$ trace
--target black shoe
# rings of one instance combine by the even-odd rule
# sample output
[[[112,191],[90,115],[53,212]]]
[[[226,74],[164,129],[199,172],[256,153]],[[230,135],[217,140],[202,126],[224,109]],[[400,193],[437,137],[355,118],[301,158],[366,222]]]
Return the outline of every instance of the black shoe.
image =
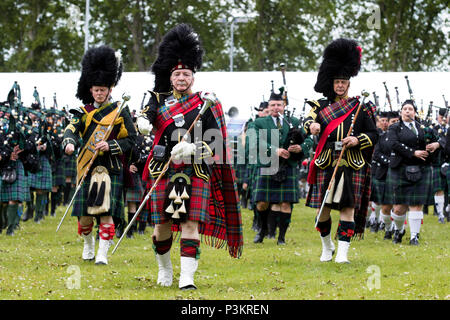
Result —
[[[373,222],[370,226],[370,232],[375,233],[379,232],[378,231],[378,229],[379,225],[378,222]]]
[[[264,233],[263,235],[260,231],[258,234],[257,233],[253,241],[255,243],[263,243],[264,235]]]
[[[384,240],[391,240],[393,235],[393,232],[391,231],[386,231],[384,236]]]
[[[403,228],[403,230],[401,233],[399,230],[395,230],[393,239],[393,243],[396,244],[400,243],[402,242],[402,238],[405,234],[406,232]]]
[[[415,246],[419,245],[419,243],[417,235],[413,238],[411,239],[410,240],[409,244],[412,245],[417,245]]]
[[[138,224],[138,228],[137,232],[139,235],[143,235],[145,231],[147,223],[145,221],[143,222],[144,221],[139,221]]]
[[[278,238],[277,243],[277,245],[285,245],[286,243],[285,244],[285,239],[282,239]]]

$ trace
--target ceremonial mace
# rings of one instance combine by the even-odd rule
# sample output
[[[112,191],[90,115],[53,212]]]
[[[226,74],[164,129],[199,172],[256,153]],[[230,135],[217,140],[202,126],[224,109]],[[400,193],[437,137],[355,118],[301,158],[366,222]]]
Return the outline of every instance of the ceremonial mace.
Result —
[[[81,179],[78,184],[74,194],[56,230],[58,232],[67,214],[73,203],[75,198],[81,187],[94,161],[99,154],[99,150],[97,149],[89,162]],[[109,125],[102,140],[98,142],[105,142],[109,137],[114,127],[114,124],[117,119],[124,108],[126,104],[126,102],[130,100],[130,96],[124,93],[122,96],[123,102],[118,105],[119,109],[113,120]]]
[[[346,149],[345,145],[342,148],[334,170],[330,181],[324,197],[316,220],[315,226],[316,228],[320,218],[320,217],[322,213],[328,196],[334,183],[335,177],[344,153]],[[361,95],[364,97],[362,103],[360,103],[357,110],[347,134],[346,138],[347,137],[351,136],[352,131],[354,127],[354,125],[359,114],[361,108],[364,104],[365,100],[369,95],[369,93],[362,91]]]
[[[142,210],[156,187],[161,179],[165,174],[168,169],[170,164],[172,161],[173,156],[172,155],[164,166],[161,172],[151,188],[143,200],[138,209],[131,220],[128,224],[122,235],[113,250],[111,254],[113,254],[116,250],[132,225],[133,225],[135,220]],[[182,138],[180,142],[187,140],[193,128],[200,118],[216,101],[216,96],[212,93],[202,93],[201,97],[204,102],[202,107],[199,113],[191,125],[188,130]]]

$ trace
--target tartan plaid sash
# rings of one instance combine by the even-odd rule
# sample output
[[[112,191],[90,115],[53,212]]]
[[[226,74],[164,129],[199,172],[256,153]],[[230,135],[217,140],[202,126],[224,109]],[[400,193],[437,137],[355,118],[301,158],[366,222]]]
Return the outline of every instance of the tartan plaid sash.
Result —
[[[318,145],[316,149],[314,158],[310,164],[310,168],[307,180],[309,184],[315,184],[317,166],[315,165],[315,161],[322,151],[322,150],[325,145],[329,135],[340,125],[353,111],[357,106],[359,104],[359,100],[356,98],[351,98],[347,100],[343,99],[326,107],[319,111],[317,118],[317,122],[327,125],[319,141]]]

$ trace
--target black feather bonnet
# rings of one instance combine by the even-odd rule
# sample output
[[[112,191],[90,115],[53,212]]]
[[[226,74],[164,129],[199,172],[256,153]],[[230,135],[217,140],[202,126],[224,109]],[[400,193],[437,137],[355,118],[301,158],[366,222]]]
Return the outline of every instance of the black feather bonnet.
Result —
[[[155,76],[155,81],[154,92],[168,92],[171,90],[170,77],[172,72],[176,69],[189,69],[195,72],[201,68],[204,51],[198,35],[189,24],[182,23],[178,25],[165,34],[159,46],[157,58],[153,64],[151,70]]]
[[[359,73],[361,65],[361,54],[362,50],[355,40],[340,38],[332,42],[325,48],[322,62],[319,69],[316,83],[314,87],[314,91],[321,93],[330,100],[332,101],[336,98],[336,94],[333,89],[333,83],[334,79],[349,79],[355,76]]]
[[[87,50],[83,57],[81,65],[82,65],[81,75],[78,84],[76,96],[79,99],[85,104],[89,104],[94,102],[94,100],[90,90],[93,86],[102,86],[110,88],[115,87],[118,83],[122,75],[123,65],[120,52],[114,50],[108,46],[102,44],[102,46],[91,48]]]

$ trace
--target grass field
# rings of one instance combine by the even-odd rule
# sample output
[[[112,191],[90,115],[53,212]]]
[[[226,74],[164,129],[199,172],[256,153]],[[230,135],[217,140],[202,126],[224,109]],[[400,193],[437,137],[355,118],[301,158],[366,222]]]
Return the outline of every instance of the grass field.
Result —
[[[195,280],[198,291],[181,291],[177,288],[179,273],[179,244],[175,242],[171,253],[175,276],[173,287],[163,288],[156,285],[157,267],[151,243],[151,228],[147,228],[145,236],[136,235],[134,239],[124,239],[107,266],[97,266],[92,262],[86,262],[81,259],[82,239],[76,234],[77,228],[75,217],[67,217],[58,233],[55,232],[65,208],[58,208],[56,217],[47,217],[39,225],[31,221],[21,222],[21,227],[13,237],[6,236],[4,230],[0,237],[0,300],[72,300],[101,299],[124,300],[171,300],[184,299],[207,300],[330,300],[339,299],[362,300],[395,299],[450,300],[450,223],[443,225],[437,223],[437,218],[431,214],[425,217],[418,247],[409,245],[409,228],[402,245],[394,245],[389,241],[383,240],[384,233],[371,233],[367,231],[364,240],[352,242],[349,257],[351,264],[341,265],[333,262],[323,263],[319,261],[321,246],[319,235],[313,224],[314,210],[305,207],[303,202],[295,206],[291,225],[286,236],[287,245],[278,247],[275,240],[264,240],[264,244],[253,244],[254,231],[250,230],[253,212],[243,209],[244,237],[245,244],[242,258],[233,260],[224,249],[214,249],[202,244],[201,258]],[[338,213],[332,213],[335,231]]]

